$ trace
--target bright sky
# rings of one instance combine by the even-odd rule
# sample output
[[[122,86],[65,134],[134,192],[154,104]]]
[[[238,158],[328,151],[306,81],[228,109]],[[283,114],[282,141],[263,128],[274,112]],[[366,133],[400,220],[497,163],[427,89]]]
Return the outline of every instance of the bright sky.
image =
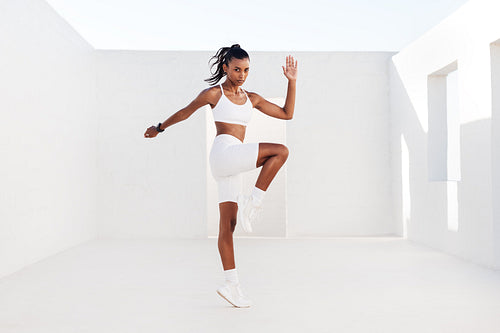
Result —
[[[238,42],[244,49],[251,51],[399,51],[455,11],[469,0],[257,0],[241,1],[173,0],[45,0],[64,18],[92,45],[98,49],[171,50],[215,50]]]

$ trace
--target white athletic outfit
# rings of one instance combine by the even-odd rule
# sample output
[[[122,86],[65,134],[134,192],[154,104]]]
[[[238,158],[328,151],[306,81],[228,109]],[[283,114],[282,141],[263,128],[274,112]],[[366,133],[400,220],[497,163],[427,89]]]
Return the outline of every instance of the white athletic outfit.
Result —
[[[237,202],[238,195],[241,191],[241,184],[242,179],[240,173],[252,170],[256,168],[259,148],[259,143],[244,143],[234,136],[227,134],[222,134],[215,137],[210,153],[209,160],[212,174],[217,182],[219,203],[228,201]],[[222,93],[221,97],[213,109],[213,116],[215,121],[242,125],[246,126],[252,117],[253,106],[248,96],[245,91],[247,99],[244,105],[239,105],[231,102],[225,95],[221,84],[220,86]]]

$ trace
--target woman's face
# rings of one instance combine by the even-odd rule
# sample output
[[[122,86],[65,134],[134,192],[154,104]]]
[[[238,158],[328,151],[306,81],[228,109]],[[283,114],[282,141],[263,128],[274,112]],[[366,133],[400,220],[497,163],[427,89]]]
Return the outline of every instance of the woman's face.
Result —
[[[245,81],[249,73],[249,58],[242,59],[238,59],[234,58],[229,62],[229,66],[223,65],[223,69],[227,74],[227,79],[231,81],[234,85],[241,86]]]

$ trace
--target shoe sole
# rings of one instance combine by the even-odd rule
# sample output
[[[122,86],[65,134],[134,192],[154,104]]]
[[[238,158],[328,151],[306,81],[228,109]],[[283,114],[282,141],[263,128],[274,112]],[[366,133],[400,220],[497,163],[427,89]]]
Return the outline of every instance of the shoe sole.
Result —
[[[233,303],[228,299],[221,293],[217,290],[217,293],[224,299],[228,302],[235,307],[241,308],[246,307],[250,307],[250,305],[246,306],[240,306],[236,305]]]

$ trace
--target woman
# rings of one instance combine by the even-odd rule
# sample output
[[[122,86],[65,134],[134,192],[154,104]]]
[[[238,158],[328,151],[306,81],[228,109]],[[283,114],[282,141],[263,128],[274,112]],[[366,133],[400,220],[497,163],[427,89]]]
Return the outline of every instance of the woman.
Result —
[[[162,123],[148,128],[145,134],[145,138],[152,138],[172,125],[186,119],[202,106],[209,104],[213,112],[217,132],[209,157],[212,174],[217,181],[220,217],[218,245],[226,281],[225,285],[217,290],[218,294],[236,307],[249,307],[252,303],[241,291],[235,265],[232,235],[238,220],[246,232],[252,232],[251,225],[260,211],[265,194],[271,182],[288,157],[288,148],[282,144],[266,143],[243,143],[246,129],[254,108],[274,118],[289,120],[293,118],[296,92],[297,63],[292,56],[286,56],[286,66],[282,66],[284,74],[288,80],[288,88],[285,104],[283,108],[266,100],[256,93],[247,92],[241,88],[248,76],[250,59],[247,52],[236,44],[229,47],[222,47],[210,60],[215,60],[211,68],[216,66],[217,70],[207,81],[214,86],[204,90],[187,106],[174,114]],[[241,173],[263,166],[250,197],[240,195]],[[215,85],[225,76],[226,80],[221,85]]]

